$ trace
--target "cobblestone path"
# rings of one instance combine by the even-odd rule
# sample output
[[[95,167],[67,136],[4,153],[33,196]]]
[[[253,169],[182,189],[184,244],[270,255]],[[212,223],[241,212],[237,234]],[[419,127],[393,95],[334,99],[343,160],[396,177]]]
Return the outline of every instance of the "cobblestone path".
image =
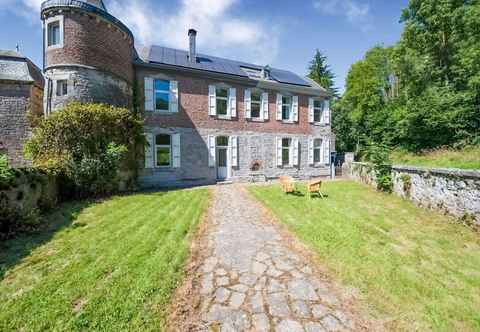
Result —
[[[262,211],[249,195],[236,185],[215,187],[210,214],[211,229],[208,235],[208,244],[211,254],[201,265],[201,298],[200,302],[202,325],[213,331],[283,331],[287,332],[305,331],[309,332],[324,331],[355,330],[354,321],[342,307],[341,302],[327,283],[316,277],[307,260],[287,247],[276,227],[262,220]]]

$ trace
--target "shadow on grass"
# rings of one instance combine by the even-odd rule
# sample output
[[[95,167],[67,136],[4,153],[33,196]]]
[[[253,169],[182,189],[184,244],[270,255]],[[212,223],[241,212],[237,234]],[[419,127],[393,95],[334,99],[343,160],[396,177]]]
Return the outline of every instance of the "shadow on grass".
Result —
[[[82,210],[89,206],[93,202],[89,201],[83,201],[79,202],[71,202],[63,204],[57,209],[44,216],[44,220],[42,226],[37,230],[28,234],[21,234],[15,238],[0,242],[0,282],[4,279],[6,272],[20,262],[24,258],[28,256],[33,250],[49,241],[53,237],[55,233],[72,225]]]

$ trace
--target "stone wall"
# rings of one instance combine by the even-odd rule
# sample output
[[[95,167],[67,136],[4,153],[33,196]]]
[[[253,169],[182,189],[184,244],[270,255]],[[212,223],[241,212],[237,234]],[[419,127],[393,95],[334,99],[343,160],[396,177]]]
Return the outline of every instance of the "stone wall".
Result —
[[[212,184],[216,182],[216,168],[208,166],[208,136],[238,136],[238,167],[232,167],[230,181],[245,181],[258,180],[263,181],[276,178],[282,175],[290,175],[299,179],[309,179],[315,177],[326,177],[330,175],[329,165],[321,164],[314,166],[308,164],[308,135],[278,134],[284,137],[300,138],[300,167],[276,167],[276,134],[269,133],[200,128],[196,129],[186,128],[173,128],[147,127],[146,131],[156,134],[168,134],[181,133],[181,167],[164,169],[159,168],[149,169],[141,168],[139,182],[142,187]],[[259,171],[250,171],[253,160],[258,160],[262,163]]]
[[[130,85],[125,81],[116,76],[109,73],[86,67],[78,66],[61,66],[57,68],[48,70],[46,74],[51,83],[52,95],[50,103],[51,109],[53,111],[63,108],[68,102],[75,101],[86,103],[105,103],[121,107],[125,107],[131,105],[132,90]],[[67,95],[63,96],[56,96],[55,80],[67,80]],[[45,105],[47,104],[49,96],[46,92],[45,97]],[[47,86],[49,85],[47,80]]]
[[[29,162],[24,159],[23,154],[23,149],[25,141],[31,136],[31,129],[27,115],[30,110],[36,115],[41,111],[42,90],[30,83],[18,83],[10,81],[11,82],[0,82],[0,153],[6,153],[12,166],[16,167],[29,165]]]
[[[0,183],[0,239],[14,235],[17,231],[29,229],[37,224],[39,220],[39,213],[55,207],[58,199],[58,190],[56,180],[52,177],[33,169],[14,169],[15,175],[10,184]]]
[[[472,221],[480,226],[480,171],[473,170],[443,169],[425,168],[405,166],[393,166],[392,171],[393,189],[394,193],[400,196],[411,200],[419,206],[443,211],[450,214],[463,219],[467,222]],[[363,163],[357,163],[355,162],[345,167],[347,176],[357,180],[368,184],[375,185],[375,175],[370,165]]]

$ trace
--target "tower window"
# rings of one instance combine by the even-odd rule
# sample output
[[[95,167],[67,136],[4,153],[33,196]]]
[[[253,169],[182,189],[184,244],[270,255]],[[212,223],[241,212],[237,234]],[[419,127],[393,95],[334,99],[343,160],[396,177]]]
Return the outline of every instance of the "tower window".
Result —
[[[67,80],[57,80],[56,93],[57,96],[63,96],[67,95],[68,91],[68,87]]]
[[[58,16],[52,17],[46,20],[46,43],[47,47],[51,47],[56,48],[63,46],[63,16]]]

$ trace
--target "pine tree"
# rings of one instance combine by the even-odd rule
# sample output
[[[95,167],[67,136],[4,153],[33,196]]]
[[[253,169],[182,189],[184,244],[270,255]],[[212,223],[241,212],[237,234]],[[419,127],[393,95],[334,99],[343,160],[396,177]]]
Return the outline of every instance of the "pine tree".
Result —
[[[333,96],[338,97],[338,89],[334,85],[334,80],[335,76],[332,72],[329,65],[327,63],[327,57],[325,56],[317,49],[315,55],[308,68],[309,72],[308,77],[316,82],[329,91]]]

